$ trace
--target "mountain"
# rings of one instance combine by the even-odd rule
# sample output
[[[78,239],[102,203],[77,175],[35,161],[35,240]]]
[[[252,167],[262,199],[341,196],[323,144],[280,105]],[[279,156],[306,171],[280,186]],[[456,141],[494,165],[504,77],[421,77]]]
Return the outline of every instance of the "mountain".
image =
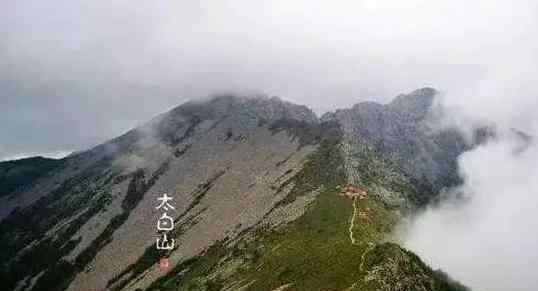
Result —
[[[55,168],[62,164],[61,160],[39,157],[32,157],[30,158],[26,158],[3,162],[0,162],[0,185],[2,185],[1,189],[0,196],[5,196],[17,190],[21,187],[32,184],[36,180],[46,173],[51,171]]]
[[[433,271],[414,254],[400,247],[391,232],[399,220],[430,201],[438,189],[457,183],[456,157],[469,146],[455,131],[431,131],[426,118],[436,91],[426,88],[398,97],[389,104],[363,103],[317,117],[310,109],[275,98],[257,97],[218,96],[202,102],[189,102],[157,117],[142,126],[92,149],[69,156],[48,167],[48,161],[36,161],[28,171],[24,163],[0,162],[0,168],[16,173],[31,172],[26,181],[18,175],[3,175],[0,185],[0,280],[5,290],[332,290],[468,290],[439,271]],[[156,208],[164,192],[172,198],[174,228],[167,235],[177,241],[172,251],[158,251],[154,242],[163,234],[155,229],[161,214]],[[161,258],[168,258],[169,268],[158,267]]]
[[[338,110],[323,117],[326,120],[336,120],[342,127],[345,133],[347,142],[355,144],[366,144],[374,152],[381,156],[389,157],[395,160],[404,175],[416,190],[418,196],[412,199],[416,204],[424,205],[432,198],[431,193],[438,193],[442,188],[456,185],[461,182],[457,172],[457,157],[463,152],[470,149],[472,145],[478,143],[478,140],[468,144],[462,135],[455,130],[449,129],[440,131],[431,129],[431,121],[428,117],[429,110],[432,106],[436,91],[431,88],[423,88],[410,93],[397,96],[391,103],[384,105],[371,102],[359,103],[349,109]],[[361,183],[362,178],[352,173],[348,173],[355,183]]]

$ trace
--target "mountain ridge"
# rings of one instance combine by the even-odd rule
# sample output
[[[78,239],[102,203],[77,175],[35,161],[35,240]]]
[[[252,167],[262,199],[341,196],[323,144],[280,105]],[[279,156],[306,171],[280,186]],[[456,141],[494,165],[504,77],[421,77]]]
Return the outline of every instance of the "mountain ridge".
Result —
[[[179,106],[120,136],[88,150],[62,159],[62,164],[19,190],[0,197],[4,218],[0,220],[1,278],[8,290],[240,290],[273,290],[280,287],[295,290],[332,290],[379,289],[394,290],[397,278],[409,279],[408,290],[464,290],[451,284],[399,246],[387,244],[396,221],[435,195],[428,187],[421,187],[396,156],[406,154],[406,160],[419,160],[430,151],[399,151],[398,145],[409,141],[409,136],[396,135],[402,127],[420,135],[408,146],[414,149],[429,143],[430,136],[423,132],[424,107],[435,93],[432,89],[423,89],[398,97],[393,103],[378,105],[363,103],[318,118],[311,109],[276,98],[246,98],[222,95],[204,103],[190,102]],[[177,212],[173,215],[178,228],[173,234],[179,245],[170,253],[155,252],[154,245],[158,215],[154,210],[155,199],[162,193],[170,193],[175,199]],[[344,189],[347,184],[358,185],[368,190],[368,197],[363,200],[351,199]],[[341,259],[342,266],[316,278],[299,271],[307,267],[313,275],[333,262]],[[161,256],[168,256],[173,265],[165,275],[156,265]],[[438,151],[451,163],[458,153],[451,148],[442,148]],[[401,262],[402,268],[391,265],[394,260]],[[445,165],[434,158],[431,165]],[[287,269],[278,269],[279,264],[289,265]],[[258,263],[266,266],[256,273]],[[447,182],[433,173],[431,177]],[[353,233],[354,240],[349,241],[349,232]],[[386,272],[383,278],[375,272]],[[267,250],[281,249],[276,254]],[[285,249],[281,245],[298,246]]]

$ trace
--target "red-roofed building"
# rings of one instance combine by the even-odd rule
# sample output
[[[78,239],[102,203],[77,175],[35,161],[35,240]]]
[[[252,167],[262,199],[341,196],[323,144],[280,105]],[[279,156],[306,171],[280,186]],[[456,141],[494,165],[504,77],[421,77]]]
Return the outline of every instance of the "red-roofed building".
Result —
[[[368,193],[367,189],[357,186],[349,184],[343,188],[342,194],[347,197],[353,199],[355,198],[364,199],[367,197]]]

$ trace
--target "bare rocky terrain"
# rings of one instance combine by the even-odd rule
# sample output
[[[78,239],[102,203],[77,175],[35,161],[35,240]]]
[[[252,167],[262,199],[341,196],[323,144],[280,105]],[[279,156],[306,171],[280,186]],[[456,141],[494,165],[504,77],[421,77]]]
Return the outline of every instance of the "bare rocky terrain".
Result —
[[[390,242],[392,229],[399,219],[431,201],[439,189],[457,184],[456,157],[471,145],[455,132],[430,130],[426,118],[436,92],[428,87],[398,97],[390,104],[362,103],[318,117],[307,107],[289,103],[278,98],[219,96],[198,103],[192,102],[181,105],[155,118],[144,125],[92,149],[44,164],[46,160],[14,161],[8,165],[0,162],[0,277],[4,290],[367,290],[466,290],[461,285],[430,269],[411,253]],[[175,227],[171,234],[176,240],[176,249],[166,252],[155,250],[158,199],[164,192],[173,197]],[[354,201],[337,194],[339,188],[348,184],[359,185],[368,189],[368,199]],[[165,271],[157,266],[161,257],[169,257],[171,264]],[[327,272],[325,264],[333,266]]]

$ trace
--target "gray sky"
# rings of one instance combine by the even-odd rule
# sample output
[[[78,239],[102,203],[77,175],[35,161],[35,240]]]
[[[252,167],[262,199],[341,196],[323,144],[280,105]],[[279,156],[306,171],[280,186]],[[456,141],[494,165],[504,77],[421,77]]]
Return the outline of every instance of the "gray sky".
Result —
[[[428,1],[422,0],[400,1],[306,1],[206,1],[147,1],[103,0],[88,1],[60,0],[53,1],[20,0],[0,2],[0,159],[23,155],[60,152],[85,148],[115,136],[189,98],[194,98],[221,91],[260,91],[312,107],[318,113],[366,100],[388,101],[397,94],[425,86],[435,87],[463,102],[499,69],[499,63],[530,62],[531,67],[536,65],[536,52],[537,6],[531,1]],[[490,101],[481,97],[470,103],[474,105]],[[524,72],[509,72],[509,77],[519,78]]]

